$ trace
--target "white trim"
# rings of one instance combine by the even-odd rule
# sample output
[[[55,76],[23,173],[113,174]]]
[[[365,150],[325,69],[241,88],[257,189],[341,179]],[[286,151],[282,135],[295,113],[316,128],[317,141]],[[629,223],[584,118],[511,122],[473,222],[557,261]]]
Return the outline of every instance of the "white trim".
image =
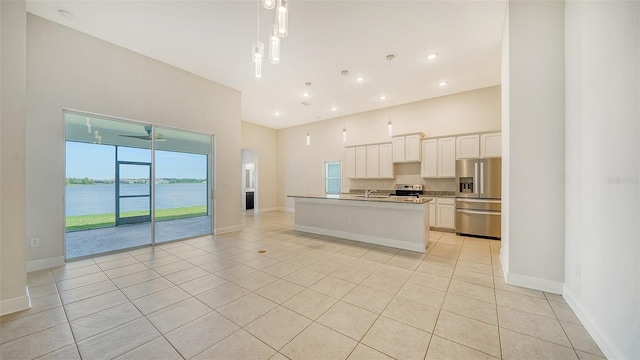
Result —
[[[220,234],[233,232],[242,230],[243,229],[242,225],[234,225],[236,226],[232,226],[217,228],[215,229],[214,234]]]
[[[277,211],[282,209],[283,208],[275,207],[271,207],[267,208],[259,209],[259,211],[253,211],[259,213],[274,211]]]
[[[608,359],[623,359],[627,358],[623,354],[614,344],[611,340],[592,317],[588,315],[577,298],[566,285],[563,288],[563,296],[569,306],[583,325],[589,334],[593,339],[607,358]]]
[[[29,294],[27,286],[25,289],[25,295],[18,297],[1,301],[0,302],[0,316],[1,316],[29,309],[31,308],[31,303]]]
[[[56,257],[39,260],[36,260],[27,262],[27,272],[31,272],[55,267],[60,266],[65,264],[65,259],[64,255],[59,257]]]
[[[513,285],[548,292],[556,294],[562,294],[564,283],[550,280],[537,278],[513,273],[505,272],[505,282],[510,285]]]
[[[508,269],[508,265],[507,263],[505,267],[505,259],[501,249],[499,256],[503,272],[503,276],[506,280],[509,267]]]
[[[295,224],[294,229],[299,231],[347,239],[369,243],[397,248],[424,253],[426,248],[421,244],[385,238],[383,238],[356,233],[345,232],[341,231]]]
[[[295,212],[295,208],[283,207],[278,207],[278,210],[282,211],[291,212]]]

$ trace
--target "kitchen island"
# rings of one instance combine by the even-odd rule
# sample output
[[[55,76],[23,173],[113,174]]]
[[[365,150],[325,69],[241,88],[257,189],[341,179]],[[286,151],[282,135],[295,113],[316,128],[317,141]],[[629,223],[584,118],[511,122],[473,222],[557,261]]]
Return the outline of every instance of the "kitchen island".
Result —
[[[429,209],[428,202],[433,199],[427,198],[401,198],[377,196],[366,197],[363,195],[341,194],[339,195],[288,195],[295,200],[295,229],[300,231],[336,237],[420,252],[426,252],[429,236]]]

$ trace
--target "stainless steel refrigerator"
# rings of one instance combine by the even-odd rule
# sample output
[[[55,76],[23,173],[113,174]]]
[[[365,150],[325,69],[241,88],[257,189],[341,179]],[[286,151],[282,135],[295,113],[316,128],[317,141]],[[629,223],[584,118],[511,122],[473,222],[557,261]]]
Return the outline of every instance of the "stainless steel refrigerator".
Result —
[[[501,158],[490,158],[488,159],[464,159],[456,161],[456,232],[461,235],[474,235],[495,238],[501,238]]]

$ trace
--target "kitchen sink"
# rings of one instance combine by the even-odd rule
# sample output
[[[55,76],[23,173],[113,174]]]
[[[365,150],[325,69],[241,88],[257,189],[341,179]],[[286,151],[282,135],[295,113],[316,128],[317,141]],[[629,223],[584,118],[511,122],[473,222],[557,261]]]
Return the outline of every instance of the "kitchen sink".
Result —
[[[388,198],[390,196],[380,195],[369,195],[368,198],[376,198],[380,199],[384,198]],[[366,196],[364,195],[354,195],[354,197],[362,198],[366,198]]]

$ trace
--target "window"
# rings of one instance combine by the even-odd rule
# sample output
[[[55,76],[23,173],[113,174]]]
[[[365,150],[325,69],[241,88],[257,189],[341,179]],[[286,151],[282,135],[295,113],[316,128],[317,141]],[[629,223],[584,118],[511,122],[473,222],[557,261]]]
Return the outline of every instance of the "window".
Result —
[[[341,191],[341,165],[340,161],[334,161],[330,162],[326,161],[325,164],[325,194],[339,194]]]

